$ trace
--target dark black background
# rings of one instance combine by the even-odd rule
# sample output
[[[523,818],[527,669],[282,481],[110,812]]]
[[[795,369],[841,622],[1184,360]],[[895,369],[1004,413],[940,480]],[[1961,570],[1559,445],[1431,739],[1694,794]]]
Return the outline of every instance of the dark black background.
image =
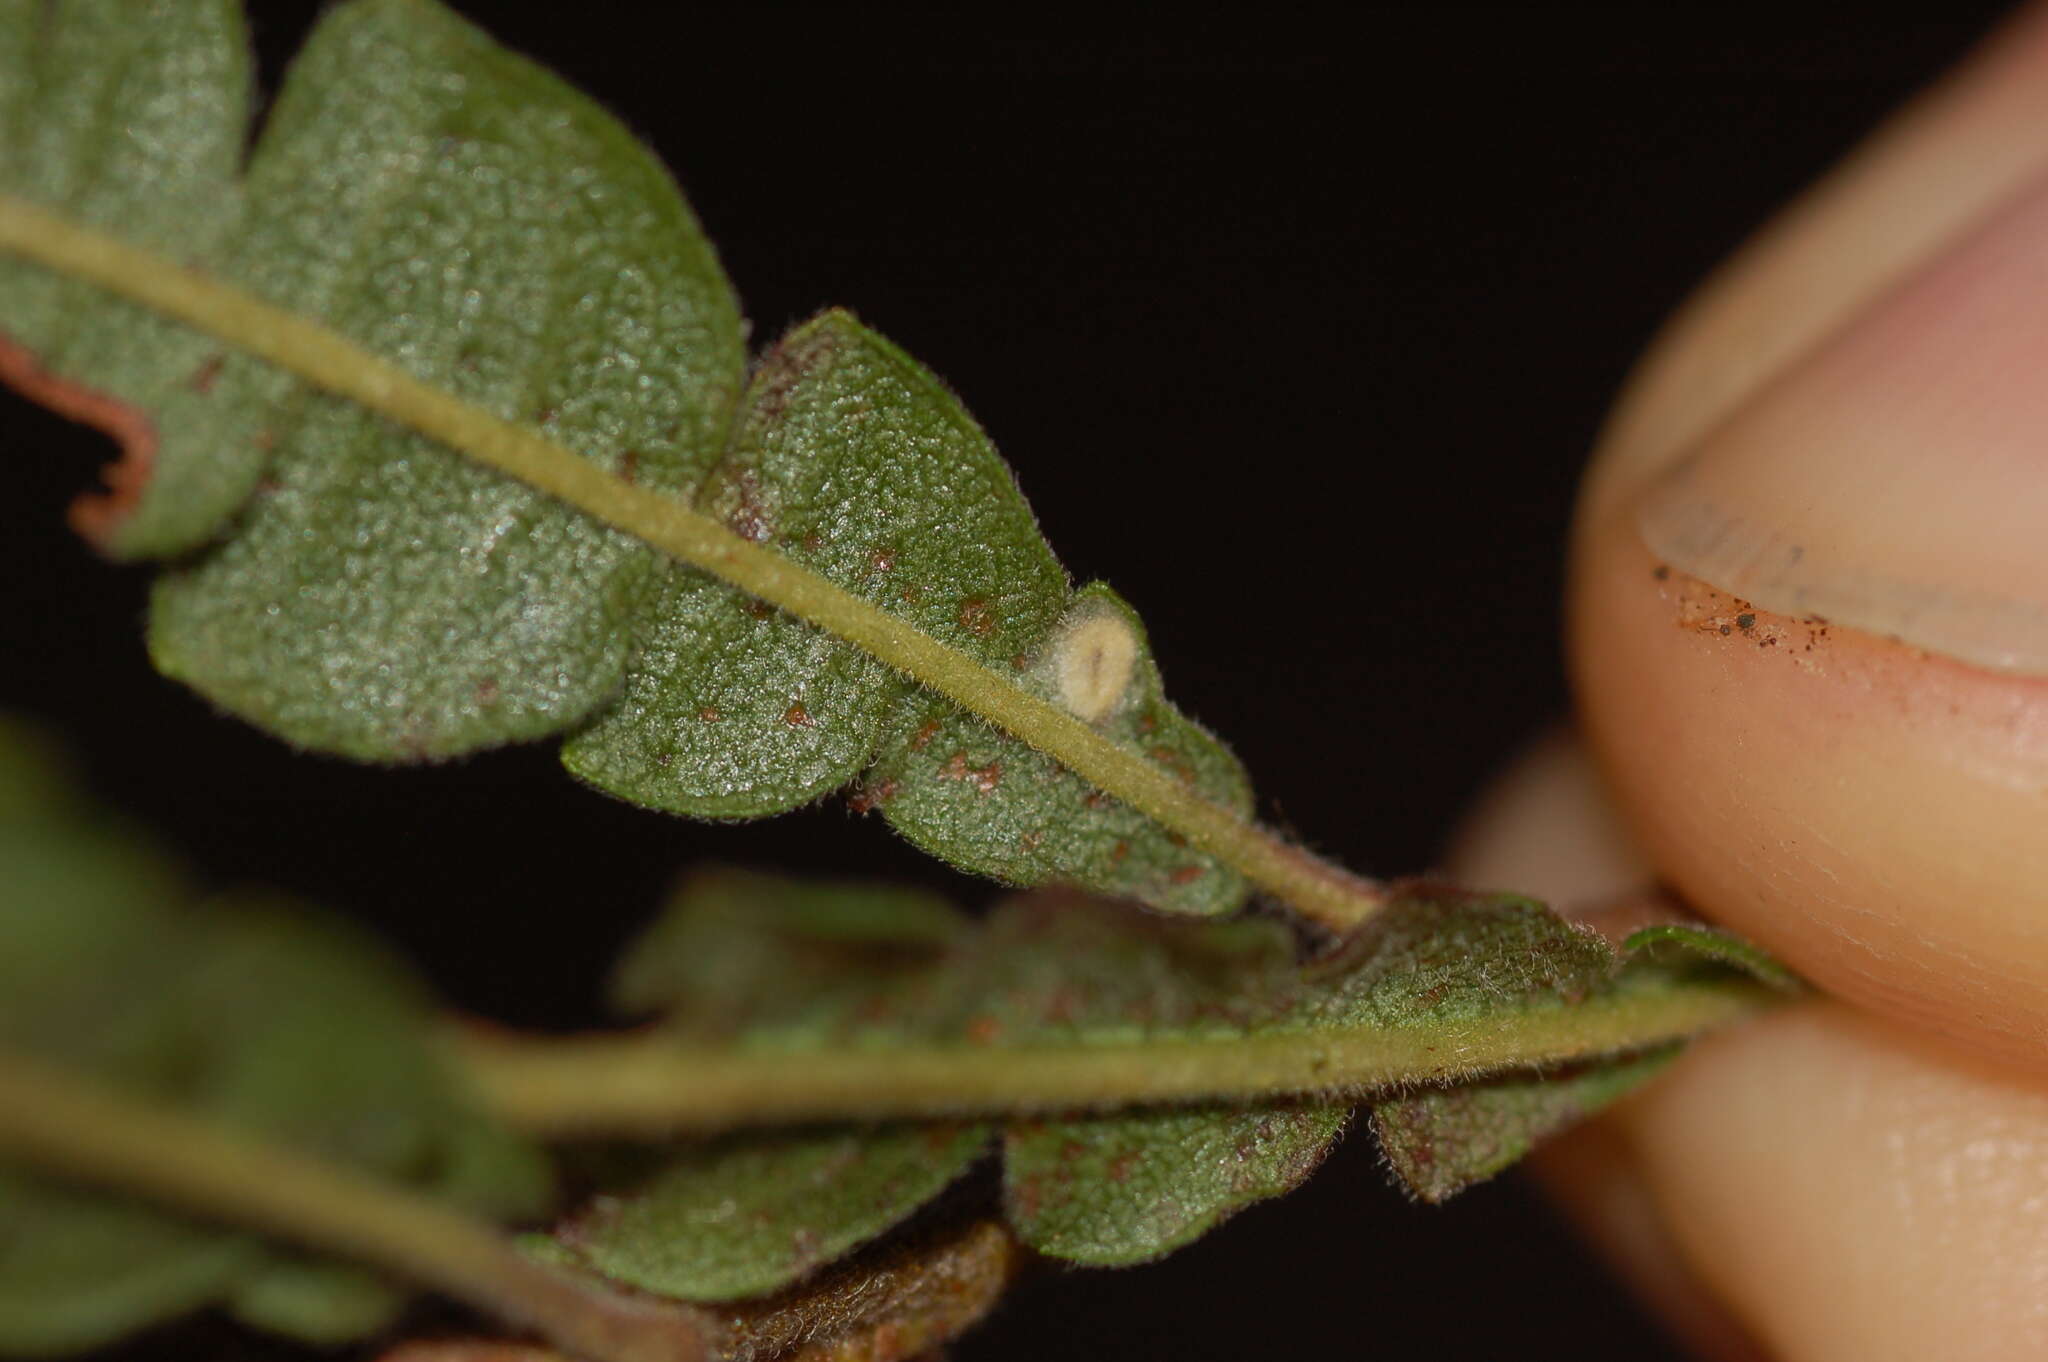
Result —
[[[1660,317],[1767,213],[1966,46],[1996,10],[1969,4],[1903,23],[1811,4],[1746,12],[1715,6],[1571,10],[1437,6],[1356,10],[1346,30],[1247,16],[991,37],[957,13],[736,16],[691,35],[661,7],[474,3],[465,11],[607,102],[676,168],[764,338],[828,302],[848,304],[947,378],[1001,445],[1075,576],[1109,578],[1146,614],[1173,696],[1234,744],[1260,784],[1267,813],[1356,868],[1393,873],[1428,867],[1463,801],[1523,735],[1564,708],[1555,607],[1572,489],[1607,402]],[[8,398],[0,408],[9,474],[4,703],[62,725],[102,794],[163,829],[215,879],[279,882],[376,922],[460,1005],[528,1026],[586,1021],[604,965],[681,867],[709,858],[918,879],[974,901],[988,896],[836,804],[747,828],[696,827],[580,790],[536,747],[428,770],[380,771],[293,755],[150,674],[137,639],[146,573],[99,563],[61,530],[61,507],[105,453],[101,443]],[[1309,1187],[1154,1268],[1051,1275],[1020,1292],[959,1357],[1290,1358],[1352,1353],[1437,1358],[1667,1356],[1672,1348],[1513,1179],[1427,1212],[1388,1191],[1362,1134]],[[257,4],[258,41],[273,64],[290,50],[312,7]]]

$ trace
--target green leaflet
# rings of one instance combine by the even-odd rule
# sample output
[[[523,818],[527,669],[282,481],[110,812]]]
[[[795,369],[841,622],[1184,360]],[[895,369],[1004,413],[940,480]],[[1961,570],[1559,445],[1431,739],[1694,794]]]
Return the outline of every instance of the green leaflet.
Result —
[[[1805,983],[1767,952],[1731,932],[1702,923],[1664,923],[1641,928],[1630,935],[1622,946],[1633,965],[1639,968],[1662,968],[1675,971],[1729,969],[1744,973],[1769,986],[1792,994],[1804,991]]]
[[[432,4],[367,0],[334,10],[300,54],[250,163],[246,223],[224,249],[219,268],[261,295],[315,318],[493,413],[534,424],[607,467],[659,488],[687,488],[723,435],[743,359],[737,310],[709,248],[671,181],[647,153],[594,104]],[[273,448],[265,478],[226,542],[198,563],[166,573],[152,603],[149,646],[160,668],[295,743],[366,759],[418,760],[561,731],[609,699],[623,675],[635,609],[664,569],[659,555],[545,497],[346,403],[270,374],[265,396],[215,391],[243,412],[247,441]]]
[[[1002,461],[962,406],[930,373],[841,311],[799,326],[744,379],[743,326],[725,277],[675,186],[651,156],[588,100],[427,0],[358,0],[333,8],[293,67],[242,178],[232,172],[248,82],[234,10],[63,0],[54,28],[20,0],[0,15],[0,88],[20,150],[0,164],[0,187],[151,246],[395,362],[436,390],[542,434],[625,482],[674,497],[1068,713],[1228,818],[1252,807],[1245,775],[1224,747],[1165,702],[1140,622],[1105,586],[1073,593]],[[1242,875],[1034,750],[803,620],[776,613],[593,518],[251,356],[154,321],[74,282],[9,260],[0,287],[24,318],[0,377],[125,435],[138,457],[120,475],[134,495],[100,516],[99,540],[117,554],[202,552],[165,571],[153,596],[148,645],[161,670],[295,744],[366,760],[425,761],[512,741],[562,735],[570,769],[603,790],[699,818],[762,817],[858,781],[857,803],[955,865],[1014,883],[1068,883],[1186,913],[1221,914],[1244,901]],[[215,94],[164,122],[156,105],[197,83]]]
[[[1394,1177],[1417,1199],[1435,1204],[1512,1166],[1544,1138],[1568,1128],[1654,1077],[1679,1053],[1679,1046],[1668,1046],[1638,1056],[1571,1067],[1560,1073],[1519,1073],[1396,1097],[1373,1104],[1372,1123]]]
[[[751,541],[772,543],[793,560],[857,592],[988,665],[1004,665],[1035,645],[1057,619],[1068,585],[1011,476],[986,437],[935,377],[844,312],[832,311],[794,330],[760,360],[735,442],[697,492],[698,505]],[[637,802],[699,816],[740,817],[781,812],[845,785],[870,763],[907,685],[855,649],[696,573],[679,573],[647,614],[642,654],[619,705],[564,747],[564,760],[578,775]]]
[[[1304,1101],[1239,1108],[1204,1108],[1120,1114],[1059,1121],[1013,1122],[1005,1136],[1004,1210],[1020,1238],[1047,1255],[1089,1265],[1120,1266],[1152,1259],[1194,1240],[1242,1207],[1292,1191],[1315,1170],[1349,1117],[1349,1103]]]
[[[403,971],[352,932],[287,905],[235,900],[192,911],[178,873],[128,832],[88,818],[62,797],[9,808],[0,832],[0,1046],[89,1070],[147,1096],[429,1187],[467,1207],[504,1215],[534,1214],[546,1201],[549,1176],[534,1153],[462,1106],[422,1039],[428,1025],[423,998]],[[0,1354],[43,1354],[87,1349],[154,1322],[220,1300],[248,1318],[324,1342],[377,1327],[397,1303],[391,1290],[351,1268],[282,1255],[244,1234],[195,1223],[122,1199],[0,1170]],[[52,775],[19,774],[37,764],[37,745],[0,726],[0,788],[58,784]]]
[[[837,1130],[721,1139],[671,1153],[651,1177],[621,1195],[604,1197],[553,1232],[574,1263],[636,1288],[700,1303],[757,1297],[788,1285],[901,1221],[945,1188],[981,1155],[988,1142],[987,1126],[971,1124]]]
[[[1681,1047],[1672,1044],[1637,1054],[1567,1065],[1560,1071],[1518,1072],[1394,1096],[1373,1104],[1372,1121],[1394,1175],[1417,1199],[1436,1203],[1511,1166],[1543,1139],[1567,1129],[1647,1082],[1677,1056]],[[1668,923],[1638,929],[1623,942],[1621,965],[1610,986],[1617,990],[1652,989],[1702,974],[1741,974],[1789,994],[1802,990],[1804,984],[1768,954],[1734,934],[1702,924]]]
[[[627,1016],[661,1013],[667,1025],[708,1042],[767,1048],[815,1046],[821,1039],[850,1037],[876,1025],[902,1024],[899,1008],[929,985],[952,950],[972,936],[969,924],[948,902],[922,891],[886,884],[807,882],[741,871],[719,870],[693,874],[668,909],[621,960],[609,992],[614,1007]]]
[[[210,257],[239,224],[243,199],[238,173],[249,113],[250,63],[235,0],[197,0],[176,4],[68,4],[49,9],[37,0],[0,2],[0,186],[188,261]],[[228,373],[216,342],[75,282],[0,256],[0,377],[68,415],[107,430],[122,442],[123,461],[107,473],[111,496],[81,498],[72,522],[106,551],[120,557],[176,553],[208,537],[248,497],[263,461],[241,407],[225,400],[256,380],[247,365]]]
[[[382,1332],[402,1310],[411,1293],[371,1272],[345,1264],[274,1254],[269,1261],[239,1282],[226,1304],[235,1317],[248,1326],[323,1346],[339,1346]]]

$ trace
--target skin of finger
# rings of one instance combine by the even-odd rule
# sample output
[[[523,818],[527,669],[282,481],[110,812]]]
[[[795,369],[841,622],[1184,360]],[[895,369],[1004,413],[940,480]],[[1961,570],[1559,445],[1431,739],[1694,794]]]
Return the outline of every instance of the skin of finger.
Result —
[[[2027,1064],[2048,1069],[2048,683],[1993,675],[1867,636],[1760,613],[1674,572],[1664,576],[1627,526],[1594,527],[1596,569],[1578,580],[1572,641],[1584,725],[1627,820],[1662,876],[1700,911],[1759,940],[1828,991]]]
[[[1585,519],[1598,519],[1866,303],[2048,166],[2048,2],[2022,9],[1951,73],[1903,109],[1763,229],[1707,282],[1668,324],[1641,361],[1609,420],[1581,505]]]
[[[1595,1121],[1543,1146],[1530,1158],[1530,1166],[1544,1188],[1613,1269],[1658,1316],[1695,1357],[1716,1362],[1765,1362],[1771,1355],[1729,1306],[1716,1296],[1693,1269],[1665,1223],[1657,1202],[1616,1122]]]
[[[1960,1362],[2042,1356],[2048,1348],[2048,1090],[2039,1075],[2017,1071],[1832,1001],[1807,1003],[1697,1043],[1668,1076],[1629,1101],[1604,1123],[1686,1261],[1740,1316],[1774,1356],[1793,1362],[1942,1358]]]
[[[1532,1163],[1544,1182],[1616,1266],[1701,1355],[1729,1362],[1907,1358],[1988,1359],[2040,1355],[2048,1330],[2048,1084],[2039,1076],[1952,1049],[1903,1026],[1828,1001],[1784,1008],[1699,1041],[1663,1078],[1604,1117],[1539,1150]],[[1449,849],[1454,874],[1520,884],[1575,910],[1574,893],[1608,902],[1626,893],[1643,862],[1617,838],[1612,803],[1569,740],[1554,734],[1532,745],[1477,803]]]
[[[1769,946],[1829,991],[2028,1065],[2048,1064],[2048,680],[1993,676],[1872,637],[1759,612],[1661,567],[1647,555],[1633,517],[1633,493],[1666,459],[1765,382],[1796,382],[1796,375],[1761,373],[1744,347],[1781,368],[1936,243],[1957,234],[1959,205],[1980,210],[2048,159],[2048,16],[2036,8],[1855,157],[1706,290],[1679,320],[1634,384],[1591,473],[1575,535],[1570,594],[1570,656],[1587,737],[1640,846],[1690,903]],[[1834,249],[1838,264],[1817,283],[1798,279],[1801,266],[1819,269]]]

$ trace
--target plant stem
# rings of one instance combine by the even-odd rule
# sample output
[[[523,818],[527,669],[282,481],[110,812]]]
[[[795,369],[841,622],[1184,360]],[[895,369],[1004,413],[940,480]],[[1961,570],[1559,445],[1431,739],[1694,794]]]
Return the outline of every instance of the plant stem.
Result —
[[[1061,709],[825,578],[741,537],[681,501],[612,476],[572,451],[415,378],[330,329],[187,267],[13,197],[0,195],[0,248],[165,314],[456,449],[864,650],[916,682],[957,702],[1169,828],[1317,923],[1340,932],[1363,922],[1386,904],[1384,888],[1321,860],[1186,787],[1180,780]]]
[[[388,1270],[403,1279],[431,1286],[515,1325],[533,1328],[561,1347],[600,1362],[698,1362],[712,1353],[693,1313],[599,1290],[520,1255],[494,1227],[350,1168],[332,1164],[111,1090],[89,1080],[0,1050],[0,1156],[36,1170],[145,1197],[203,1218],[237,1224]]]
[[[535,1038],[473,1028],[451,1029],[442,1044],[481,1102],[503,1119],[538,1136],[646,1136],[815,1120],[879,1119],[1105,1108],[1211,1099],[1239,1102],[1304,1094],[1360,1094],[1372,1089],[1468,1078],[1491,1072],[1641,1049],[1720,1025],[1783,999],[1782,993],[1746,980],[1727,978],[1673,985],[1653,993],[1620,992],[1533,1013],[1491,1016],[1462,1029],[1383,1027],[1276,1031],[1223,1039],[1035,1046],[949,1045],[821,1048],[797,1051],[697,1048],[657,1031],[565,1038]]]

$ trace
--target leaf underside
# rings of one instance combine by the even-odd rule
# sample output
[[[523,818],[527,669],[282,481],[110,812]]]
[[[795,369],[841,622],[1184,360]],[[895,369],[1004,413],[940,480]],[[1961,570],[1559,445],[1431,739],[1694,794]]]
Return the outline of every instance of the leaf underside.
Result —
[[[1420,887],[1334,957],[1299,964],[1292,933],[1271,919],[1195,923],[1138,915],[1097,901],[1044,893],[1010,899],[977,925],[923,892],[866,885],[805,884],[736,870],[696,874],[619,968],[612,997],[628,1015],[659,1014],[662,1026],[687,1045],[761,1052],[958,1048],[1000,1066],[1006,1051],[1422,1029],[1436,1035],[1716,973],[1747,973],[1746,965],[1717,940],[1692,949],[1682,934],[1668,935],[1659,955],[1618,955],[1596,935],[1527,900]],[[721,1137],[601,1178],[595,1209],[558,1227],[554,1253],[661,1293],[708,1300],[772,1290],[802,1275],[817,1244],[867,1240],[916,1210],[975,1160],[984,1128],[940,1125]],[[999,1123],[1005,1217],[1022,1244],[1046,1256],[1099,1266],[1145,1262],[1192,1240],[1242,1208],[1297,1187],[1323,1159],[1362,1093],[1010,1119]],[[1455,1075],[1449,1087],[1377,1099],[1372,1110],[1392,1169],[1414,1195],[1436,1201],[1509,1165],[1533,1143],[1620,1097],[1670,1056],[1665,1048],[1538,1073]],[[930,1177],[906,1180],[901,1170],[919,1160]]]
[[[740,310],[712,249],[666,170],[593,102],[428,0],[357,0],[331,9],[297,58],[243,168],[250,68],[237,6],[224,0],[144,8],[103,0],[0,4],[0,188],[151,248],[321,324],[474,406],[533,429],[621,478],[680,498],[1010,680],[1082,714],[1105,735],[1214,802],[1248,813],[1251,792],[1235,758],[1165,700],[1137,617],[1105,587],[1074,591],[995,448],[943,383],[843,310],[803,323],[748,368]],[[576,776],[641,805],[707,819],[765,817],[857,782],[857,805],[956,866],[1018,884],[1066,883],[1180,912],[1216,915],[1243,902],[1243,878],[1027,746],[897,675],[865,653],[510,479],[273,368],[82,286],[12,260],[0,260],[0,378],[123,439],[116,495],[85,504],[79,523],[111,555],[177,557],[154,589],[147,638],[158,668],[291,743],[365,760],[407,763],[556,735]]]

